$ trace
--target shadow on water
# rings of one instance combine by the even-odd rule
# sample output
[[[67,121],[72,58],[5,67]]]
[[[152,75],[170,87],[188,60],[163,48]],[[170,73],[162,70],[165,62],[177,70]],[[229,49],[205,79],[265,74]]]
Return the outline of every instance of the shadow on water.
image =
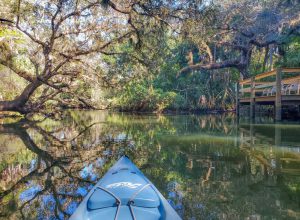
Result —
[[[122,154],[127,154],[169,200],[178,213],[185,219],[300,219],[300,124],[273,124],[269,121],[252,124],[242,120],[237,125],[234,115],[177,116],[131,115],[92,111],[67,111],[58,119],[46,119],[39,121],[22,120],[18,122],[0,124],[0,219],[67,219],[74,211],[80,202],[95,183]]]

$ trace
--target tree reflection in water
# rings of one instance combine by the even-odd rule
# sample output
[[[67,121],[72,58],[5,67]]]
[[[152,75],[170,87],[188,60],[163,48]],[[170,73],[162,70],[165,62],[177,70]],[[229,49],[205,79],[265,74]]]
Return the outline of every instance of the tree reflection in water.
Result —
[[[100,112],[85,112],[67,111],[58,119],[45,119],[40,121],[24,120],[14,123],[0,125],[0,172],[1,178],[0,187],[0,196],[1,200],[0,217],[7,219],[67,219],[93,185],[122,154],[128,154],[165,196],[184,219],[226,219],[299,218],[300,202],[300,166],[299,137],[300,126],[294,125],[251,124],[245,123],[236,124],[235,118],[231,115],[211,116],[142,116]]]

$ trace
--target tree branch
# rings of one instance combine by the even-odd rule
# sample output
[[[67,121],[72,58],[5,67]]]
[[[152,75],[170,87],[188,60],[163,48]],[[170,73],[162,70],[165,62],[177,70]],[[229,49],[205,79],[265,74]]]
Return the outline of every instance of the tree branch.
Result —
[[[124,10],[117,7],[117,5],[110,0],[108,0],[108,3],[107,4],[116,11],[123,14],[130,14],[131,11],[129,10]]]
[[[196,70],[207,70],[218,69],[234,67],[235,68],[240,69],[246,66],[245,65],[243,62],[242,64],[240,60],[230,60],[228,61],[224,61],[220,63],[199,64],[192,65],[182,68],[177,75],[177,77],[181,74],[190,72]]]

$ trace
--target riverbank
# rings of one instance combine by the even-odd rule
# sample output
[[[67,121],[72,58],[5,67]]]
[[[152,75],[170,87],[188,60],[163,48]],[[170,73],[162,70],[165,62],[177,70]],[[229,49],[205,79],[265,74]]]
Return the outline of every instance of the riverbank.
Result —
[[[154,111],[146,111],[148,110],[142,111],[134,111],[136,110],[128,111],[124,110],[115,108],[63,108],[61,109],[56,109],[54,112],[53,109],[45,110],[43,110],[43,114],[48,115],[53,115],[53,114],[69,110],[92,111],[107,111],[124,113],[143,114],[176,114],[180,115],[193,114],[221,114],[226,113],[235,112],[235,109],[226,109],[228,110],[220,109],[204,109],[186,110],[182,110],[166,109],[160,112]],[[0,111],[0,118],[11,117],[23,117],[23,115],[17,112],[4,111]],[[39,112],[33,112],[34,115],[34,113],[39,114]]]

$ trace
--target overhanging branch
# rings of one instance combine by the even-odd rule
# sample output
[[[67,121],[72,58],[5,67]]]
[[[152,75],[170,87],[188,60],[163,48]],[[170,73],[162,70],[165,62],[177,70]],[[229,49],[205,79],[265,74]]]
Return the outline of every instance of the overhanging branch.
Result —
[[[240,69],[244,67],[246,65],[239,60],[228,60],[230,61],[225,61],[218,63],[200,64],[191,65],[183,68],[180,71],[177,75],[177,76],[181,74],[186,73],[197,70],[209,70],[227,68],[235,68]]]

